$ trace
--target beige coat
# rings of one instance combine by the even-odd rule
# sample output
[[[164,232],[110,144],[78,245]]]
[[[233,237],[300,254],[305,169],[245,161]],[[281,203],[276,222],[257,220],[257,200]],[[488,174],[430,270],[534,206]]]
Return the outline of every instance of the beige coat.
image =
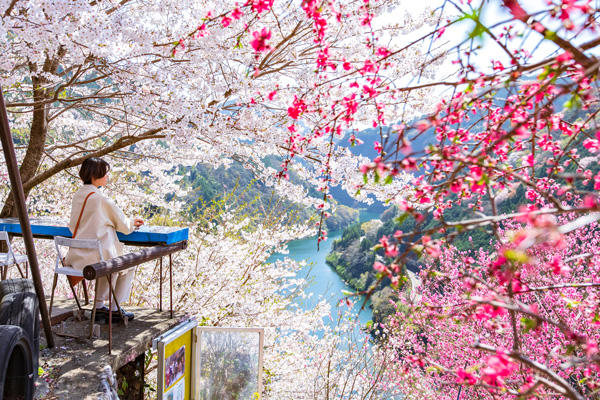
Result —
[[[75,239],[99,239],[102,245],[103,255],[105,260],[123,255],[123,246],[117,237],[117,231],[127,234],[131,233],[134,228],[133,223],[113,201],[102,194],[100,190],[93,185],[85,184],[73,196],[69,228],[73,234],[85,199],[90,192],[95,192],[88,199],[83,212]],[[64,264],[81,270],[87,265],[100,261],[100,257],[95,249],[80,249],[70,248],[66,256]]]

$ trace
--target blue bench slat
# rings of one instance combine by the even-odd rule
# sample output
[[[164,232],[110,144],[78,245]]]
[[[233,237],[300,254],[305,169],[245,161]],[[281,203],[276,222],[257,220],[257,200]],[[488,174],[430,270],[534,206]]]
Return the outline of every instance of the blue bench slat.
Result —
[[[172,244],[189,239],[189,228],[156,226],[143,226],[129,235],[127,235],[117,232],[119,240],[128,244],[143,243]],[[71,237],[71,232],[64,221],[42,218],[32,218],[30,221],[33,235],[50,236],[60,236]],[[6,219],[0,219],[0,230],[4,230],[10,233],[21,234],[21,228],[18,219],[14,218],[8,218]]]

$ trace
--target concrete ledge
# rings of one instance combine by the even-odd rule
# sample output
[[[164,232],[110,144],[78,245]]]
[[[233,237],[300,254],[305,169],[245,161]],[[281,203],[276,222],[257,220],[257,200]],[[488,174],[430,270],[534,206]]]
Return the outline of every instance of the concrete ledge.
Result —
[[[110,366],[114,372],[151,348],[153,339],[181,322],[186,316],[182,313],[174,313],[174,318],[170,320],[168,311],[160,312],[152,309],[133,307],[124,307],[135,314],[135,319],[129,322],[127,328],[121,323],[113,323],[113,345],[112,354],[108,355],[108,324],[101,324],[101,337],[92,340],[68,338],[55,335],[56,347],[52,349],[45,348],[40,353],[40,366],[44,371],[44,375],[38,379],[38,390],[36,390],[36,399],[101,399],[100,378],[105,366]],[[89,330],[89,312],[86,312],[85,319],[79,322],[72,316],[62,323],[64,333],[87,337]],[[73,300],[55,300],[56,307],[67,310],[76,307]],[[40,342],[45,347],[45,339],[42,335]],[[58,331],[60,327],[56,326],[52,328]]]

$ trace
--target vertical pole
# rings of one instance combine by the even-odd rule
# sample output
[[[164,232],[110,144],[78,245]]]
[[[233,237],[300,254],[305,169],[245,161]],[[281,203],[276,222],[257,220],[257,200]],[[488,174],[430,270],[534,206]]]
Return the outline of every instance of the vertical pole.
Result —
[[[159,300],[159,311],[161,311],[162,313],[163,307],[162,309],[163,299],[163,291],[162,293],[163,285],[163,257],[160,257],[160,263],[159,282],[159,288],[160,286],[159,293],[160,293]]]
[[[108,331],[109,329],[108,335],[109,333],[109,355],[112,354],[112,300],[113,296],[112,283],[112,274],[110,274],[105,277],[108,279],[109,291],[109,310],[108,314],[109,326]]]
[[[96,307],[97,302],[98,298],[98,286],[99,280],[97,279],[95,280],[94,297],[94,303],[92,304],[92,308],[90,325],[89,338],[92,339],[93,337],[94,328],[96,313],[97,308]],[[97,336],[100,337],[100,334]]]
[[[172,320],[173,316],[173,284],[172,279],[173,281],[172,266],[172,255],[173,254],[169,253],[169,260],[170,286],[170,317]]]
[[[12,193],[14,197],[27,254],[32,277],[36,293],[38,299],[40,312],[47,344],[52,349],[55,345],[52,330],[44,293],[41,277],[28,215],[27,212],[23,187],[14,149],[14,145],[10,131],[5,104],[1,88],[0,89],[0,138],[11,184]]]

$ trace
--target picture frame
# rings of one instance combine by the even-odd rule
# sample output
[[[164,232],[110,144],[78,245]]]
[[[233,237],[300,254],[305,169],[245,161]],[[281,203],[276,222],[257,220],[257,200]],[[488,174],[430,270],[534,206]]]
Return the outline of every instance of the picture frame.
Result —
[[[153,340],[153,350],[157,351],[158,358],[157,377],[157,400],[209,400],[235,398],[260,399],[263,388],[263,362],[264,328],[252,327],[214,327],[198,326],[197,321],[191,319],[181,323]]]
[[[194,366],[199,365],[195,362],[196,352],[195,348],[197,321],[193,320],[188,320],[181,323],[153,340],[153,350],[156,350],[158,354],[157,383],[157,400],[190,400],[195,399],[195,377],[197,373]]]
[[[198,400],[209,400],[227,398],[238,398],[259,399],[263,389],[263,362],[264,328],[252,327],[245,328],[239,327],[206,327],[202,326],[197,328],[197,372],[196,391]]]

